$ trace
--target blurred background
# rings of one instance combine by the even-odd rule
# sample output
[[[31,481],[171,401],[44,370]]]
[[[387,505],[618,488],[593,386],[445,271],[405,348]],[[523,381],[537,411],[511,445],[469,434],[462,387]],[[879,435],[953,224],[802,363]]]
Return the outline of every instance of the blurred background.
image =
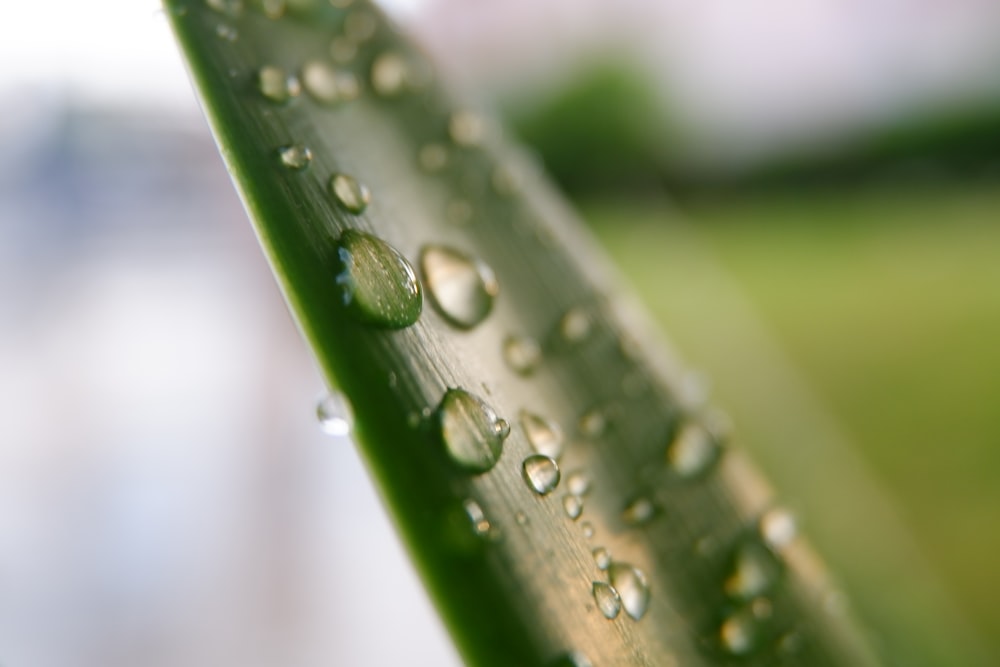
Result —
[[[875,629],[874,641],[905,664],[1000,665],[1000,271],[1000,5],[993,0],[757,0],[747,3],[628,0],[386,0],[385,7],[423,43],[464,90],[498,108],[515,134],[532,145],[696,372],[691,381],[732,412],[740,434],[842,578],[848,596]],[[0,666],[9,667],[173,665],[457,665],[457,658],[424,596],[349,441],[321,433],[313,411],[323,385],[281,299],[201,116],[164,16],[156,0],[55,1],[11,6],[0,24],[0,462]]]

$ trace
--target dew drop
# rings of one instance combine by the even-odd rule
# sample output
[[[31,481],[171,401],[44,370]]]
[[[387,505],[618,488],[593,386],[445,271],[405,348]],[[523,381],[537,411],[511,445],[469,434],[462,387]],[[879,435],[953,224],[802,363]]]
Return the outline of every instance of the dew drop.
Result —
[[[516,373],[526,376],[534,372],[541,363],[542,355],[541,349],[537,342],[531,337],[522,335],[509,335],[504,339],[502,353],[506,364]]]
[[[626,563],[614,562],[609,567],[609,576],[611,585],[617,590],[621,597],[623,607],[628,615],[635,620],[640,620],[647,611],[650,599],[650,590],[644,573],[637,568]]]
[[[592,523],[588,521],[585,521],[580,524],[582,533],[586,539],[591,539],[594,535],[595,531],[594,527]]]
[[[581,342],[589,336],[592,328],[592,322],[590,314],[583,307],[573,307],[566,312],[560,320],[559,325],[560,333],[564,340],[570,343],[577,343]]]
[[[381,54],[374,59],[371,69],[371,85],[376,94],[383,97],[393,97],[399,95],[406,89],[411,76],[408,62],[401,54],[392,51]]]
[[[345,70],[339,70],[325,62],[318,60],[312,60],[303,65],[301,73],[302,84],[307,92],[318,102],[325,105],[331,105],[350,100],[356,99],[360,93],[360,86],[354,74]]]
[[[337,248],[341,270],[335,279],[342,291],[342,302],[353,315],[363,322],[384,328],[399,329],[415,324],[422,310],[422,295],[413,269],[409,262],[393,248],[383,241],[369,234],[349,229],[341,235]]]
[[[463,502],[463,507],[468,517],[474,532],[477,536],[484,537],[489,536],[491,529],[491,525],[481,507],[475,500],[468,499]]]
[[[567,489],[572,495],[582,496],[589,492],[591,485],[591,478],[582,470],[573,470],[567,477]]]
[[[471,329],[481,322],[490,312],[499,287],[491,269],[483,262],[453,248],[437,245],[425,246],[421,254],[420,265],[432,301],[442,316],[451,324],[462,329]]]
[[[607,619],[615,619],[619,614],[622,607],[622,601],[618,592],[614,587],[604,582],[593,582],[592,587],[593,596],[599,610]]]
[[[318,401],[316,408],[316,415],[322,430],[327,434],[337,437],[345,437],[349,435],[353,419],[350,406],[345,397],[339,393],[332,393]]]
[[[422,169],[428,172],[436,172],[441,170],[447,165],[448,159],[447,149],[443,145],[436,143],[430,143],[423,146],[418,153],[418,161]]]
[[[734,655],[746,655],[752,652],[757,646],[760,640],[757,622],[747,610],[741,610],[727,618],[720,627],[719,634],[720,642],[724,650]]]
[[[611,563],[611,556],[609,551],[604,547],[597,547],[593,549],[592,553],[596,566],[601,570],[607,570]]]
[[[522,474],[525,481],[533,491],[540,495],[546,495],[556,488],[560,479],[560,471],[555,460],[545,455],[538,454],[527,457],[522,464]]]
[[[222,14],[233,17],[237,17],[241,15],[243,11],[243,0],[205,0],[206,6],[215,11]]]
[[[290,76],[281,68],[273,66],[265,66],[258,71],[258,88],[261,94],[270,101],[281,104],[286,102],[300,93],[300,86],[298,81],[294,76]]]
[[[760,519],[759,530],[763,540],[772,550],[779,551],[786,547],[796,538],[798,530],[794,516],[790,511],[780,507],[776,507],[767,511]]]
[[[575,520],[579,518],[582,514],[584,505],[582,499],[578,496],[570,494],[566,494],[562,500],[563,510],[570,519]]]
[[[216,35],[221,39],[228,42],[235,42],[238,38],[238,30],[230,25],[221,23],[216,26]]]
[[[306,168],[310,163],[312,159],[312,153],[309,148],[301,144],[292,144],[278,149],[278,154],[281,164],[287,168],[295,170],[301,170]]]
[[[501,421],[497,416],[493,409],[477,397],[461,389],[449,389],[444,395],[437,412],[441,439],[449,456],[457,466],[472,473],[485,473],[494,467],[501,455],[503,444],[503,428],[497,423]]]
[[[454,143],[460,146],[467,147],[478,146],[483,140],[486,133],[486,123],[482,116],[469,111],[458,111],[451,116],[448,127],[449,135]]]
[[[520,414],[520,424],[529,443],[537,453],[546,455],[552,458],[559,458],[563,448],[563,435],[559,426],[551,420],[523,409]]]
[[[769,591],[775,586],[781,574],[781,564],[769,549],[755,540],[744,544],[736,550],[731,573],[724,583],[725,592],[732,598],[740,600],[749,600]]]
[[[637,526],[645,524],[652,520],[656,513],[656,506],[648,497],[640,496],[629,502],[625,507],[622,513],[622,518],[625,523],[632,526]]]
[[[359,214],[365,210],[370,202],[371,196],[368,188],[351,176],[344,174],[337,174],[331,177],[330,188],[336,199],[343,208],[352,213]]]
[[[719,458],[721,451],[720,446],[715,437],[703,426],[695,422],[686,422],[680,429],[667,449],[667,462],[680,475],[686,477],[693,477],[699,475],[709,469]]]

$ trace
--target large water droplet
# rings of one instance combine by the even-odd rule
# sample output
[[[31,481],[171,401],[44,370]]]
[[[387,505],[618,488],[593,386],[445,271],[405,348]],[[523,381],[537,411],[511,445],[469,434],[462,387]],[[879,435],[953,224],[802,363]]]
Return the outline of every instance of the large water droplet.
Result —
[[[416,322],[422,310],[422,296],[413,268],[405,258],[385,242],[369,234],[348,229],[341,235],[337,249],[341,270],[336,279],[342,290],[343,303],[357,318],[367,323],[386,328],[397,329],[409,326]]]
[[[287,168],[295,170],[301,170],[306,168],[310,163],[312,159],[312,153],[309,148],[301,144],[291,144],[278,149],[278,154],[281,164]]]
[[[640,496],[629,502],[625,507],[622,513],[622,519],[626,524],[634,526],[646,524],[653,519],[656,514],[657,508],[649,498],[644,496]]]
[[[527,376],[534,372],[540,364],[542,356],[541,348],[533,338],[521,335],[512,335],[505,338],[502,351],[505,362],[516,373]]]
[[[619,615],[622,605],[622,601],[618,592],[614,587],[604,582],[593,582],[592,587],[593,596],[599,610],[607,619],[614,619]]]
[[[546,495],[556,488],[560,479],[560,471],[555,460],[545,455],[538,454],[527,457],[523,462],[522,467],[523,478],[532,490],[540,495]]]
[[[770,591],[776,584],[781,574],[781,564],[770,550],[765,546],[755,541],[745,543],[737,549],[734,557],[731,574],[724,583],[724,589],[730,597],[740,600],[748,600]]]
[[[456,327],[468,330],[480,323],[490,312],[499,287],[491,269],[484,263],[464,253],[449,247],[434,245],[424,248],[419,262],[433,303],[444,318]]]
[[[349,71],[336,69],[327,63],[319,60],[313,60],[307,62],[302,68],[301,75],[302,83],[307,92],[317,101],[326,105],[330,105],[355,99],[360,93],[360,86],[354,74]]]
[[[319,401],[316,408],[316,414],[321,428],[325,433],[337,437],[347,437],[351,430],[352,418],[350,405],[342,394],[334,392]]]
[[[501,455],[504,440],[502,422],[491,408],[479,398],[461,389],[448,389],[443,398],[437,412],[441,439],[449,456],[460,467],[472,473],[484,473],[493,468]]]
[[[281,104],[300,94],[300,85],[298,79],[288,74],[284,69],[274,66],[265,66],[258,71],[258,89],[264,97],[273,102]]]
[[[667,460],[670,466],[680,475],[686,477],[694,477],[708,470],[718,459],[721,452],[721,448],[715,437],[702,425],[696,422],[690,421],[682,425],[667,450]]]
[[[551,420],[523,409],[520,414],[520,423],[527,439],[536,452],[556,459],[561,455],[563,446],[563,436],[560,427]]]
[[[362,213],[370,203],[371,195],[368,188],[351,176],[344,174],[336,174],[331,178],[330,189],[341,206],[351,213],[358,214]]]
[[[626,563],[614,562],[609,567],[609,576],[611,584],[618,592],[621,598],[623,607],[628,615],[635,620],[641,619],[647,611],[650,599],[650,590],[644,573],[637,568]]]
[[[607,570],[611,563],[611,553],[604,547],[597,547],[592,550],[592,555],[596,565],[601,570]]]
[[[583,501],[579,496],[568,494],[563,497],[562,502],[565,514],[571,519],[576,520],[581,516],[584,506]]]

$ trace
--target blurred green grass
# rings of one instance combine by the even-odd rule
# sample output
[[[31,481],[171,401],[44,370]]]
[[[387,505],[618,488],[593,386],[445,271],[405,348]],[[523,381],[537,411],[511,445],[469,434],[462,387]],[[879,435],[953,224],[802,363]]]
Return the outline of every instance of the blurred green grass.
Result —
[[[602,199],[582,203],[583,214],[687,361],[706,371],[722,404],[748,405],[745,395],[769,384],[751,360],[739,364],[738,329],[746,324],[744,316],[727,314],[725,299],[742,298],[837,420],[896,503],[919,545],[994,654],[1000,646],[1000,568],[994,567],[1000,547],[1000,224],[1000,186],[943,184],[906,187],[761,192],[685,202],[682,215],[667,201]],[[753,417],[733,411],[747,441],[772,435],[756,429]]]

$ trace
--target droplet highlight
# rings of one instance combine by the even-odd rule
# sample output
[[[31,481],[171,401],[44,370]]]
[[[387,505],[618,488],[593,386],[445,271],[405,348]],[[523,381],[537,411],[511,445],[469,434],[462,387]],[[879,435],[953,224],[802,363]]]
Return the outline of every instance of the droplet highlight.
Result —
[[[350,433],[353,420],[350,405],[342,394],[334,392],[324,397],[316,405],[316,415],[323,432],[334,437],[347,437]]]
[[[499,418],[490,406],[479,398],[464,390],[455,388],[446,392],[437,410],[440,437],[451,460],[459,467],[469,472],[479,474],[487,472],[495,466],[502,452],[504,429]]]
[[[383,241],[369,234],[350,229],[341,235],[337,247],[337,255],[341,269],[335,280],[342,291],[342,304],[358,319],[366,323],[388,329],[400,329],[414,324],[419,318],[422,308],[422,295],[415,273],[411,265],[400,253]]]
[[[614,587],[604,582],[593,582],[592,587],[592,594],[598,609],[605,618],[610,619],[615,619],[620,613],[622,606],[622,601],[618,592]]]
[[[522,475],[525,481],[534,492],[540,495],[546,495],[552,492],[558,485],[560,478],[560,471],[555,460],[545,455],[537,454],[527,457],[522,464]]]
[[[483,262],[458,250],[446,246],[432,245],[424,248],[421,254],[420,265],[431,300],[440,314],[451,324],[461,329],[471,329],[484,320],[490,312],[499,290],[499,286],[491,269]]]

